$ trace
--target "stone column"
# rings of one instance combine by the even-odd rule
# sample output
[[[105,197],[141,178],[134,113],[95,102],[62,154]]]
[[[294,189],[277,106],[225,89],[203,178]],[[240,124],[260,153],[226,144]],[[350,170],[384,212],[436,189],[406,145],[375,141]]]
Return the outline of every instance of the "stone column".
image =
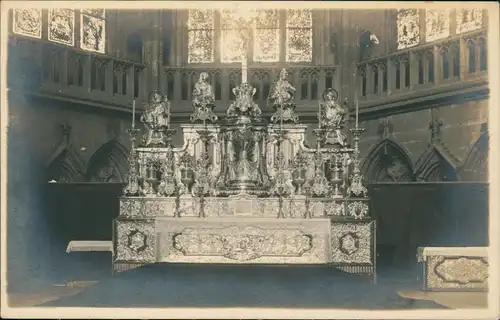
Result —
[[[340,99],[343,99],[347,97],[350,99],[349,93],[353,91],[349,89],[354,69],[354,64],[357,60],[359,56],[359,51],[356,46],[357,42],[357,30],[355,22],[357,22],[353,18],[353,12],[343,9],[339,10],[332,10],[331,15],[333,15],[332,20],[335,21],[335,27],[338,28],[338,37],[337,41],[338,51],[337,50],[339,65],[338,75],[341,88],[341,94]],[[358,90],[359,97],[362,91]]]
[[[145,15],[151,22],[151,27],[148,33],[148,35],[144,42],[144,62],[147,67],[145,72],[146,82],[146,91],[149,92],[154,90],[162,89],[159,87],[160,83],[159,79],[160,75],[161,59],[161,52],[162,48],[161,43],[161,31],[160,12],[152,12]]]

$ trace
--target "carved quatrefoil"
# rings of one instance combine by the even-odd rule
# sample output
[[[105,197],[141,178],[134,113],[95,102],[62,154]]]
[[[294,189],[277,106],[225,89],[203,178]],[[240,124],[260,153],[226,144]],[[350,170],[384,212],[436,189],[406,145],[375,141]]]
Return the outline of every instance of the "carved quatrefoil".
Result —
[[[128,234],[128,247],[133,250],[137,252],[143,251],[147,246],[147,237],[143,232],[136,230]]]
[[[359,238],[355,233],[349,232],[348,232],[339,239],[340,243],[340,251],[348,255],[351,255],[356,252],[359,248]]]

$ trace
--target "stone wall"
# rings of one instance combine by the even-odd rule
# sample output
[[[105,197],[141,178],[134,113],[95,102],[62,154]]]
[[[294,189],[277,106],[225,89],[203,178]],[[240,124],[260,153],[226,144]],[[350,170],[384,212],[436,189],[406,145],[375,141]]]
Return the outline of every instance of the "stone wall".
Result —
[[[87,166],[91,161],[93,155],[106,143],[111,143],[121,146],[126,157],[130,144],[125,131],[130,125],[130,120],[126,119],[123,114],[115,112],[107,112],[90,107],[81,106],[74,104],[46,100],[32,99],[27,96],[23,96],[11,94],[9,98],[9,132],[15,131],[18,137],[23,140],[27,150],[35,163],[43,170],[48,170],[53,165],[58,164],[65,167],[69,170],[70,165],[74,170],[74,176],[65,177],[76,180],[82,180],[87,170]]]
[[[407,181],[430,180],[420,174],[427,170],[426,166],[432,165],[429,160],[434,154],[438,158],[431,161],[442,160],[443,164],[441,168],[442,173],[447,172],[446,177],[441,177],[439,180],[486,181],[487,163],[485,159],[487,155],[487,137],[488,107],[488,100],[480,100],[441,106],[412,112],[396,114],[385,117],[361,122],[360,126],[365,128],[360,145],[363,160],[362,164],[366,178],[371,182],[381,182],[377,177],[385,181]],[[381,151],[397,157],[406,174],[399,180],[392,179],[379,174],[385,164],[380,161]],[[307,132],[307,141],[309,145],[314,146],[316,140],[311,130],[318,125],[312,122]],[[486,143],[486,148],[478,146]]]
[[[47,178],[59,180],[84,181],[118,182],[123,180],[126,172],[126,158],[131,144],[126,130],[131,126],[130,114],[113,111],[105,111],[79,105],[45,100],[36,100],[17,95],[10,98],[9,116],[11,128],[15,127],[17,132],[24,140],[35,163],[48,173]],[[485,134],[488,112],[488,99],[454,104],[411,112],[391,115],[383,118],[364,121],[360,125],[366,128],[360,145],[364,162],[365,174],[368,180],[374,182],[380,177],[373,171],[382,170],[381,154],[388,153],[397,157],[407,172],[403,181],[414,181],[419,179],[418,174],[425,170],[426,162],[425,157],[434,152],[459,173],[462,169],[469,173],[457,180],[467,180],[482,181],[487,164],[479,162],[471,163],[467,160],[477,155],[477,144]],[[312,122],[307,131],[307,143],[311,146],[315,146],[315,140],[312,130],[318,125]],[[179,123],[172,124],[177,131],[174,137],[174,144],[178,146],[182,145],[182,134]],[[109,177],[99,170],[106,171],[111,166],[116,172]],[[451,175],[448,180],[456,180]]]
[[[365,170],[376,169],[369,164],[381,155],[377,153],[381,148],[385,149],[388,141],[392,147],[393,153],[398,153],[404,165],[411,173],[407,176],[413,180],[429,180],[418,175],[425,171],[426,159],[431,153],[435,153],[438,158],[442,160],[442,172],[447,167],[454,170],[458,176],[453,178],[451,173],[447,178],[442,176],[442,180],[452,180],[485,181],[484,173],[487,167],[486,163],[479,163],[472,164],[468,162],[469,158],[474,157],[477,152],[481,153],[483,158],[485,150],[475,150],[477,145],[486,135],[488,116],[488,100],[479,100],[442,106],[434,108],[388,116],[384,118],[367,121],[366,124],[362,124],[366,129],[362,139],[361,148]],[[476,173],[461,177],[460,171],[471,171]],[[372,173],[365,171],[368,176]]]

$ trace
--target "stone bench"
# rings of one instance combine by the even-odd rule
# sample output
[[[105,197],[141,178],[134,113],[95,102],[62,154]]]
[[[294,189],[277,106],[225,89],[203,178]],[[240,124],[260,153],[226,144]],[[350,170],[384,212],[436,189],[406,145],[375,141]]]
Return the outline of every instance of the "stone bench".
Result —
[[[488,247],[419,247],[417,255],[417,261],[423,264],[424,280],[424,291],[488,291]]]

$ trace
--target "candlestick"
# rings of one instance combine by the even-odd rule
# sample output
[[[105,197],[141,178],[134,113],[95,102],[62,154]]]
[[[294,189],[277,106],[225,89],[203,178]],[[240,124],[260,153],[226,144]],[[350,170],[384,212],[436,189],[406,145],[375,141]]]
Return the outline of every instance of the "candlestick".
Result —
[[[133,106],[132,110],[133,108],[132,113],[132,129],[136,128],[135,127],[135,108],[136,104],[135,99],[133,99],[132,108]]]

